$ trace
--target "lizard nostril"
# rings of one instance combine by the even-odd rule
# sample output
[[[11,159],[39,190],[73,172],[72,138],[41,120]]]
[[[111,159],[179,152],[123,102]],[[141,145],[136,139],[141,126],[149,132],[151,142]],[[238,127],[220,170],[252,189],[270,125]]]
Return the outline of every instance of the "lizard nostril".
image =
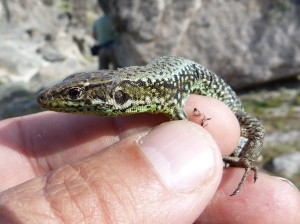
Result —
[[[45,94],[41,94],[37,97],[37,101],[39,104],[43,102],[46,98],[44,95]]]

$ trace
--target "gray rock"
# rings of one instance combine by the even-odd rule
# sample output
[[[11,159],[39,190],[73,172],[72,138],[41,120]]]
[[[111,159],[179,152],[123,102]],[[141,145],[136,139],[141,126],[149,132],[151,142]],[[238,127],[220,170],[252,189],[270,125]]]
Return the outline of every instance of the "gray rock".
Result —
[[[292,176],[300,173],[300,151],[295,151],[297,152],[286,153],[274,158],[266,164],[264,168],[268,170],[269,171],[282,175],[286,177],[292,177]]]
[[[0,58],[0,81],[3,85],[4,83],[21,82],[28,82],[38,71],[41,67],[45,65],[44,61],[36,52],[39,45],[35,42],[31,41],[27,38],[6,39],[2,36],[0,39],[0,47],[1,51]]]
[[[8,2],[8,7],[10,14],[10,19],[8,22],[0,13],[0,47],[1,51],[0,58],[0,99],[12,94],[18,87],[30,91],[35,91],[61,79],[70,74],[75,72],[84,71],[88,68],[97,68],[96,60],[88,60],[80,50],[86,50],[93,41],[91,35],[83,28],[73,27],[68,23],[68,18],[61,15],[59,10],[53,6],[46,5],[41,1],[25,1],[17,0]],[[40,82],[31,81],[38,75]],[[81,46],[78,46],[79,41]],[[0,3],[0,10],[2,5]]]
[[[297,142],[300,138],[300,131],[298,130],[290,130],[288,131],[273,131],[269,133],[265,136],[264,142],[264,146],[266,147],[270,147],[274,146],[274,143],[283,145],[290,144],[293,142]]]
[[[43,59],[50,62],[56,62],[63,61],[65,58],[61,52],[59,50],[52,46],[46,46],[38,50],[38,54],[39,53],[41,54]]]
[[[16,0],[14,1],[3,1],[0,5],[0,12],[7,12],[0,15],[0,47],[1,51],[0,56],[0,120],[8,117],[31,113],[39,110],[35,98],[36,93],[43,88],[45,88],[70,74],[81,71],[94,70],[97,68],[97,61],[87,57],[89,46],[94,43],[90,33],[86,27],[75,27],[70,23],[70,19],[65,13],[61,11],[58,5],[63,2],[61,0],[57,1],[53,5],[49,0],[46,5],[41,1],[30,1]],[[4,7],[3,2],[8,4]]]
[[[110,1],[99,0],[120,34],[117,50],[118,58],[122,66],[137,64],[143,64],[160,55],[177,55],[190,58],[210,68],[222,76],[235,87],[239,88],[295,75],[300,74],[300,30],[299,26],[300,14],[300,5],[298,1],[290,0],[261,0],[249,1],[215,0],[208,1],[192,0],[181,1],[155,0],[144,1],[138,0]]]

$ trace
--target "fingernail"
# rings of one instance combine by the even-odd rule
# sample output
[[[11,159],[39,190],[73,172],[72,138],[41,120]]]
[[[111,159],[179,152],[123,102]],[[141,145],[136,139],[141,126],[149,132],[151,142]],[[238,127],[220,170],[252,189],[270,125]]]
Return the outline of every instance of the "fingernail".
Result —
[[[150,132],[144,137],[140,139],[139,144],[141,149],[163,181],[168,187],[178,192],[190,192],[197,188],[207,181],[216,178],[215,171],[216,167],[222,168],[222,162],[220,153],[216,144],[210,135],[200,126],[191,122],[183,121],[175,121],[173,122],[168,122],[157,127]]]
[[[289,184],[289,186],[298,191],[300,190],[289,180],[285,178],[281,177],[277,177],[278,179],[288,184]]]

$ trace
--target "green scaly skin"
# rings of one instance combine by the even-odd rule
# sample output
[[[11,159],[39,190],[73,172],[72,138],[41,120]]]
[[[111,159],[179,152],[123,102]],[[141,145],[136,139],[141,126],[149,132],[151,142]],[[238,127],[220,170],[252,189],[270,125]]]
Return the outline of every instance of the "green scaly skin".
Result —
[[[190,94],[195,94],[213,97],[225,103],[233,112],[236,116],[241,126],[241,136],[248,139],[244,145],[240,144],[231,155],[223,157],[226,167],[232,166],[245,168],[245,172],[237,188],[232,195],[239,193],[242,186],[248,175],[251,170],[255,171],[254,182],[257,178],[258,171],[254,165],[261,153],[261,148],[264,135],[264,129],[260,121],[253,116],[245,112],[236,94],[228,84],[218,76],[203,66],[185,58],[177,57],[168,57],[166,56],[155,59],[145,66],[134,66],[123,68],[116,70],[109,70],[74,74],[69,76],[60,83],[47,90],[42,91],[38,97],[38,102],[41,107],[51,110],[60,112],[77,113],[104,116],[119,116],[145,112],[166,114],[172,120],[189,120],[184,110],[185,103]]]

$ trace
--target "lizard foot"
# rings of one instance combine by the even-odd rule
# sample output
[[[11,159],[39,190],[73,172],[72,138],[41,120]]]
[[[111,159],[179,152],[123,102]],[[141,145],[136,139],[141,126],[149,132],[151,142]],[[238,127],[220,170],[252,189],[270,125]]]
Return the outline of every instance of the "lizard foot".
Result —
[[[197,116],[198,117],[200,121],[199,124],[203,127],[204,127],[208,125],[207,121],[212,119],[210,118],[208,118],[196,108],[194,108],[193,112],[193,116]]]
[[[252,165],[252,162],[245,158],[243,158],[232,156],[223,156],[223,160],[225,163],[225,168],[228,167],[240,167],[245,169],[244,175],[238,185],[238,186],[230,196],[236,195],[240,192],[243,185],[248,176],[249,173],[252,169],[254,172],[254,184],[258,178],[258,169],[256,166]]]

